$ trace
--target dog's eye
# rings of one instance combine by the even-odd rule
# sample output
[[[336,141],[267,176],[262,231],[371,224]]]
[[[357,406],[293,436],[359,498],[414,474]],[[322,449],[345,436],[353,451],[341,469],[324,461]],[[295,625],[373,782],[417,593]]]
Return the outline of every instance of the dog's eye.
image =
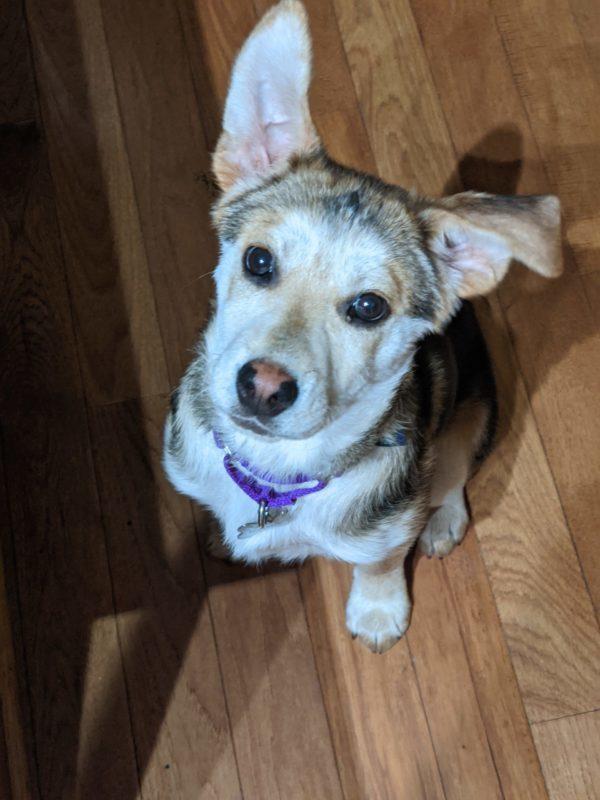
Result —
[[[245,270],[253,276],[259,279],[261,283],[270,281],[274,273],[274,258],[270,251],[265,248],[257,246],[251,246],[245,252],[243,261]]]
[[[374,293],[365,293],[356,297],[349,306],[346,315],[348,321],[359,320],[363,322],[370,323],[380,322],[388,316],[390,310],[387,301],[380,296]]]

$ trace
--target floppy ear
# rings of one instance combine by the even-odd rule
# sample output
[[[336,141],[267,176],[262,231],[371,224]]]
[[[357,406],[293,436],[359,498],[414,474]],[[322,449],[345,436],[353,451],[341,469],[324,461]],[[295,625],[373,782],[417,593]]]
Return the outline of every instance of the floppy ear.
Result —
[[[516,259],[534,271],[546,277],[557,277],[562,270],[560,231],[560,202],[555,196],[498,196],[473,192],[465,192],[441,200],[421,211],[420,216],[425,221],[430,251],[439,264],[444,268],[451,284],[460,297],[468,297],[489,292],[502,280],[512,259]]]
[[[283,0],[267,12],[246,41],[234,64],[223,120],[223,130],[213,157],[213,170],[220,186],[225,191],[248,179],[267,177],[280,169],[295,155],[312,149],[318,142],[308,107],[308,91],[310,80],[311,48],[306,13],[302,4],[297,0]]]

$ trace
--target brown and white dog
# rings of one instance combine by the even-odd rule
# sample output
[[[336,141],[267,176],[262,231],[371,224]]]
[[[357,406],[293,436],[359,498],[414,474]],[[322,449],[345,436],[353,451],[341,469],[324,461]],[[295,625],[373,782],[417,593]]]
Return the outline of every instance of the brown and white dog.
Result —
[[[213,212],[220,240],[221,258],[215,271],[216,309],[174,398],[166,426],[164,463],[175,488],[211,508],[221,525],[220,544],[230,557],[252,563],[275,557],[288,563],[318,554],[354,564],[354,580],[347,606],[347,627],[374,651],[384,652],[406,631],[410,615],[403,560],[417,540],[428,555],[447,555],[463,537],[468,523],[463,486],[491,445],[496,418],[494,381],[482,336],[467,298],[493,290],[514,258],[548,278],[560,274],[559,201],[551,196],[503,197],[469,192],[438,200],[425,199],[333,162],[321,146],[309,113],[310,43],[304,8],[298,0],[283,0],[266,14],[244,45],[235,63],[213,167],[223,193]]]

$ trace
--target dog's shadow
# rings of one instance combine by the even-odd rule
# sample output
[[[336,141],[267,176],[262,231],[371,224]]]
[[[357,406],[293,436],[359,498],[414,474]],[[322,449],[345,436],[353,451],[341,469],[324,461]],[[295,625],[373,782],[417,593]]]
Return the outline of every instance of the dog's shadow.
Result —
[[[541,347],[551,348],[551,352],[540,352],[535,366],[525,361],[519,365],[519,356],[508,313],[512,305],[529,296],[535,295],[535,306],[542,302],[546,309],[559,308],[561,303],[561,288],[573,276],[569,266],[573,255],[563,243],[565,271],[559,279],[549,281],[532,273],[521,264],[513,263],[504,281],[491,297],[476,298],[474,305],[490,354],[497,385],[499,413],[494,449],[467,487],[467,494],[471,502],[472,527],[477,527],[499,507],[513,477],[514,466],[523,442],[523,435],[530,410],[531,400],[544,384],[545,378],[552,366],[562,361],[579,341],[578,332],[566,329],[560,337],[548,342],[535,327],[535,319],[531,321],[530,334],[541,340]],[[444,187],[444,195],[470,190],[507,195],[518,194],[523,165],[522,136],[518,128],[508,125],[491,131],[468,153],[463,157]],[[417,559],[413,557],[408,567],[409,584],[412,592],[412,583]],[[524,325],[518,335],[530,335]]]

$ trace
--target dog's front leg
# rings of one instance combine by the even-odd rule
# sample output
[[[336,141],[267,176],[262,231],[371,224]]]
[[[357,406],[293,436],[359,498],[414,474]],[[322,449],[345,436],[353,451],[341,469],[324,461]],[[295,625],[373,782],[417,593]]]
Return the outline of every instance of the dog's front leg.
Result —
[[[384,653],[396,643],[408,628],[411,606],[407,590],[404,563],[411,544],[400,548],[383,561],[373,564],[355,566],[353,582],[346,609],[346,624],[353,637],[357,637],[373,652]]]

